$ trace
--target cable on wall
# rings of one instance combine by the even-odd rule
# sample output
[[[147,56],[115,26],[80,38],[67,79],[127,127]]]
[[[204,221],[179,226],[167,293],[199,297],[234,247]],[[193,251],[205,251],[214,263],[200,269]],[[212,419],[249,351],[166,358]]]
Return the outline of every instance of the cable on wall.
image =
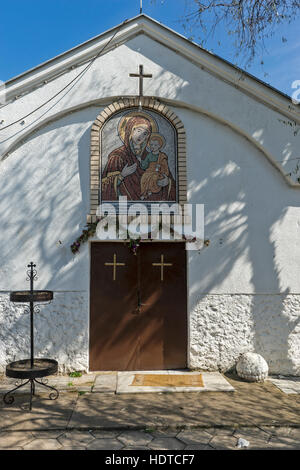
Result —
[[[17,120],[5,126],[0,128],[0,132],[18,123],[19,122],[24,120],[46,105],[54,99],[70,86],[73,83],[82,78],[82,77],[88,70],[93,64],[95,61],[104,51],[109,45],[112,41],[123,25],[123,24],[127,22],[127,18],[119,27],[112,36],[109,40],[97,54],[95,57],[93,57],[86,67],[75,77],[66,85],[59,91],[54,95],[42,104],[33,110],[29,113],[23,116]]]

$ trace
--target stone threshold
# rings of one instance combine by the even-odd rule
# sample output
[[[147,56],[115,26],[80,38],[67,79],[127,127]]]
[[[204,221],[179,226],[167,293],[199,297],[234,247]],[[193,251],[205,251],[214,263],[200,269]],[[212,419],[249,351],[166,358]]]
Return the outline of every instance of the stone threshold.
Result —
[[[68,375],[58,375],[50,376],[41,380],[46,384],[57,388],[60,393],[75,392],[80,394],[89,393],[112,393],[116,394],[135,393],[163,393],[186,392],[198,392],[213,391],[232,392],[235,390],[220,372],[208,372],[177,370],[167,370],[159,371],[155,371],[130,371],[126,372],[108,371],[100,371],[83,374],[79,377],[71,377]],[[201,373],[204,387],[188,386],[136,386],[132,385],[134,379],[137,374],[147,375],[145,374],[157,375],[161,374],[178,375],[197,375]],[[0,380],[0,393],[3,394],[11,390],[22,382],[3,376]],[[47,390],[36,385],[36,393],[42,395],[47,394]],[[29,393],[29,384],[28,391],[26,387],[15,392],[19,394],[25,394]]]
[[[229,391],[231,392],[235,390],[230,383],[218,372],[181,371],[168,370],[170,371],[145,371],[123,372],[118,372],[117,377],[117,383],[116,392],[117,394],[128,393],[163,393],[186,392],[191,392],[220,391],[224,392]],[[134,379],[137,374],[152,374],[163,374],[188,376],[201,374],[204,386],[199,387],[193,386],[138,386],[134,385]]]

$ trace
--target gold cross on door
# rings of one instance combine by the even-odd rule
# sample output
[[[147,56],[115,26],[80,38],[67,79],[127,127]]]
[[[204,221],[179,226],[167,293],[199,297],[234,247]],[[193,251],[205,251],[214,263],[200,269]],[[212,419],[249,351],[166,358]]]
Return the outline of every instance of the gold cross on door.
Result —
[[[161,267],[161,281],[165,280],[164,279],[164,267],[167,266],[171,266],[174,264],[170,263],[164,263],[164,256],[165,255],[161,254],[161,262],[159,263],[152,263],[153,266],[157,266]]]
[[[125,266],[125,263],[117,263],[117,257],[115,253],[113,256],[113,262],[107,262],[106,261],[105,266],[113,266],[113,279],[115,282],[116,278],[116,267],[119,266]]]

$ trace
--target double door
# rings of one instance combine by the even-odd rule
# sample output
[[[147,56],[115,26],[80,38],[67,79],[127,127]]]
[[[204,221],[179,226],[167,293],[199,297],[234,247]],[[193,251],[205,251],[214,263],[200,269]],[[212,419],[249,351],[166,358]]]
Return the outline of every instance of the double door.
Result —
[[[152,242],[142,242],[134,255],[126,244],[109,242],[93,242],[91,246],[90,326],[90,370],[151,370],[185,368],[187,364],[187,294],[186,271],[186,255],[184,243]]]

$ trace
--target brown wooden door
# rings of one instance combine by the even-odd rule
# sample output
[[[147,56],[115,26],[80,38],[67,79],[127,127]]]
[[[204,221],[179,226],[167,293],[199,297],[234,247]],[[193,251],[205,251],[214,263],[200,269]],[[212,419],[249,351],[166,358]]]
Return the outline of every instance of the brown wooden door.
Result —
[[[186,270],[186,253],[184,243],[176,243],[156,242],[154,243],[145,243],[141,250],[141,313],[142,331],[141,362],[145,369],[166,369],[185,368],[187,364],[186,360],[187,354],[187,293]]]
[[[186,255],[184,243],[141,243],[136,256],[132,254],[127,246],[121,243],[92,243],[91,248],[90,336],[90,370],[145,370],[185,368],[187,353],[187,297],[186,274]]]

